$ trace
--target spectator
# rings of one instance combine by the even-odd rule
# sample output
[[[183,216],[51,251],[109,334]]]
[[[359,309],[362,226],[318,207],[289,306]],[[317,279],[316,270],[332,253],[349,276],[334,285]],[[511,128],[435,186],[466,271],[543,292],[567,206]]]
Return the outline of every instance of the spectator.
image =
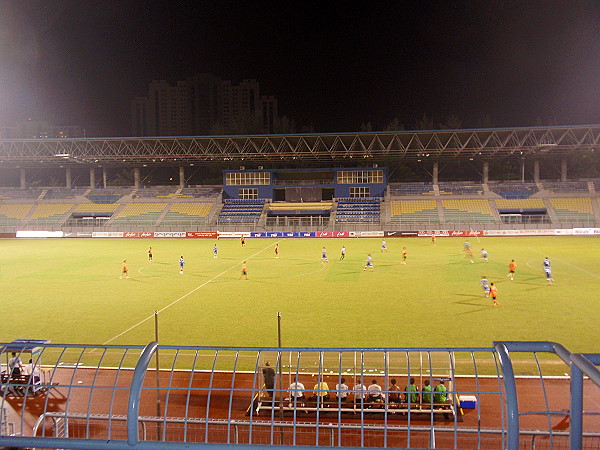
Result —
[[[414,378],[410,378],[409,384],[405,389],[406,393],[405,394],[405,399],[407,403],[414,403],[418,402],[418,390],[415,384],[415,380]]]
[[[397,386],[395,377],[391,379],[391,384],[388,389],[389,391],[388,397],[390,402],[395,403],[400,403],[401,401],[401,397],[400,393],[401,389]]]
[[[270,365],[271,362],[267,361],[262,371],[264,382],[265,387],[267,391],[268,396],[272,398],[274,397],[275,371]]]
[[[16,352],[12,352],[11,357],[8,362],[8,368],[10,373],[11,371],[12,376],[19,376],[23,367],[22,360],[21,362],[20,356],[17,355]]]
[[[435,389],[435,391],[434,398],[436,403],[443,403],[447,401],[447,389],[444,384],[444,381],[442,380]]]
[[[382,390],[381,386],[377,384],[377,380],[373,379],[371,384],[368,388],[369,400],[371,402],[378,402],[382,401]]]
[[[347,401],[348,392],[349,388],[348,387],[345,383],[345,379],[343,377],[340,379],[340,383],[336,384],[336,396],[338,400],[339,401],[343,403]]]
[[[424,382],[422,397],[422,400],[424,404],[431,404],[433,396],[432,395],[432,388],[430,384],[430,380],[426,379]]]
[[[289,387],[290,399],[290,407],[295,404],[299,404],[304,407],[306,399],[304,394],[305,386],[300,381],[296,381],[291,383]]]

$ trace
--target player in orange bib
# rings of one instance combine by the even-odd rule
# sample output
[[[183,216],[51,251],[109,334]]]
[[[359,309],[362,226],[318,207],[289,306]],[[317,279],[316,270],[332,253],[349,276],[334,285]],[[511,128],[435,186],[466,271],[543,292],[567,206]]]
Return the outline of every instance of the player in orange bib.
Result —
[[[514,280],[515,268],[516,270],[517,265],[513,258],[511,261],[508,266],[509,272],[507,276],[512,280],[510,281]]]
[[[496,300],[498,295],[498,291],[494,283],[491,283],[490,286],[490,295],[492,298],[493,302],[493,306],[498,306],[501,304]]]

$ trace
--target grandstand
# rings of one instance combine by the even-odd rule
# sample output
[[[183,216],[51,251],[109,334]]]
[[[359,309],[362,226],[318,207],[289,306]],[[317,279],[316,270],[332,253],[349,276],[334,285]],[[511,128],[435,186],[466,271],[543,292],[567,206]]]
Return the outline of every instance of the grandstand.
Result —
[[[155,227],[158,231],[162,227],[171,231],[179,227],[192,231],[225,230],[247,224],[259,225],[268,230],[300,225],[325,231],[340,226],[352,226],[352,230],[393,229],[399,225],[408,230],[428,225],[456,229],[466,224],[477,224],[480,229],[500,228],[514,224],[547,225],[556,228],[568,227],[574,224],[588,226],[600,223],[600,205],[593,181],[567,181],[563,187],[560,182],[527,183],[515,182],[489,183],[490,189],[479,183],[448,182],[438,185],[407,183],[406,189],[399,183],[390,184],[386,195],[379,197],[334,197],[330,200],[310,201],[275,201],[271,198],[240,199],[224,198],[215,186],[180,189],[156,187],[142,190],[148,195],[137,195],[134,188],[80,189],[50,188],[38,190],[4,189],[4,198],[0,198],[0,226],[7,231],[25,227],[46,227],[50,230],[92,226],[116,231],[131,226]],[[35,199],[22,200],[36,195]]]

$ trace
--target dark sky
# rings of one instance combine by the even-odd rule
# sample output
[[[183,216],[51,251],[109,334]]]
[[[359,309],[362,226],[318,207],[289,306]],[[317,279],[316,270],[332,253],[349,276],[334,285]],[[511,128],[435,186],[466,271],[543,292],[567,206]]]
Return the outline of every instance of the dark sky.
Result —
[[[600,1],[553,1],[363,2],[349,7],[350,2],[270,1],[245,2],[219,1],[110,1],[0,0],[0,125],[28,118],[83,126],[101,135],[127,135],[130,129],[129,102],[134,96],[147,95],[147,84],[154,79],[176,81],[197,72],[209,72],[237,82],[245,78],[258,79],[262,93],[278,97],[280,113],[319,132],[359,131],[362,123],[370,122],[374,129],[382,129],[395,117],[410,130],[424,114],[432,116],[437,126],[453,114],[461,120],[461,127],[492,126],[526,126],[538,124],[600,124]]]

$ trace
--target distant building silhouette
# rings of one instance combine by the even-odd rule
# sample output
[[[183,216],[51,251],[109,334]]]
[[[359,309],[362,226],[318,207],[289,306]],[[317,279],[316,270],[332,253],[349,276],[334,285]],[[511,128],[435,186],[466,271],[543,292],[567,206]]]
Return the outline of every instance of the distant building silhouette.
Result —
[[[0,127],[0,139],[42,139],[65,138],[74,138],[85,137],[85,130],[80,126],[68,126],[64,125],[60,126],[48,122],[29,120],[18,122],[11,126]]]
[[[272,96],[260,96],[260,84],[255,80],[244,80],[238,85],[210,74],[197,74],[173,85],[163,79],[150,82],[148,97],[137,97],[132,100],[131,107],[132,136],[174,136],[207,135],[213,134],[216,130],[227,134],[247,131],[253,133],[272,133],[277,116],[277,99]]]

